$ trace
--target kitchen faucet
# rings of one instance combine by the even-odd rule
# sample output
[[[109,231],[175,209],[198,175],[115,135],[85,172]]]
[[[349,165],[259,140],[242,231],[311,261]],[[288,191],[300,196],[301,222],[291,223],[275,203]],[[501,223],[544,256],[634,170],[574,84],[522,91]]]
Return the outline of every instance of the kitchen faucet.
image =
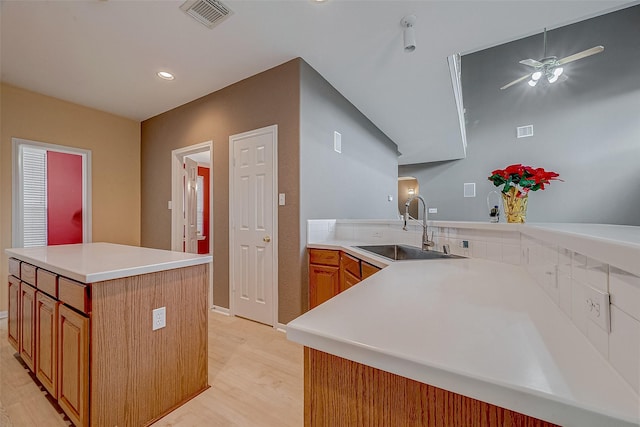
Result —
[[[423,221],[422,228],[423,226],[422,245],[422,250],[428,250],[436,244],[431,240],[430,241],[428,237],[427,224],[427,218],[426,203],[423,197],[419,195],[414,195],[409,198],[405,204],[405,208],[404,223],[403,230],[407,231],[407,223],[408,219],[415,219],[410,216],[409,211],[409,207],[412,201],[416,198],[422,202],[423,208]]]

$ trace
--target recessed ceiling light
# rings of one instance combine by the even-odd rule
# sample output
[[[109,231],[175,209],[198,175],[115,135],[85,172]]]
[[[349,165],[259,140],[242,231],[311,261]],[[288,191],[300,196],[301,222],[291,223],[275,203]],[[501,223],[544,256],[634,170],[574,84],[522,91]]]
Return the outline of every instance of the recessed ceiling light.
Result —
[[[156,74],[161,78],[167,80],[173,80],[174,78],[174,77],[171,73],[164,71],[160,71]]]

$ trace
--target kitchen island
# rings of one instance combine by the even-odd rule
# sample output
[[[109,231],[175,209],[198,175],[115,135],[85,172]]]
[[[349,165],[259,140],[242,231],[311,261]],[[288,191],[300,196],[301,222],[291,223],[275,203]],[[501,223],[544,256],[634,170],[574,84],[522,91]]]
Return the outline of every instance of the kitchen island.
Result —
[[[23,360],[76,426],[148,425],[208,388],[207,347],[207,310],[210,256],[198,255],[104,243],[83,244],[13,249],[6,250],[9,256],[9,341],[18,351]]]
[[[516,425],[611,426],[638,426],[640,422],[640,400],[637,392],[611,365],[523,267],[481,259],[462,259],[390,262],[356,248],[362,241],[337,241],[310,242],[307,247],[343,251],[366,262],[386,268],[289,323],[287,327],[288,338],[305,346],[305,425],[327,425],[341,418],[355,425],[395,422],[408,425],[477,425],[500,426]],[[620,267],[627,268],[626,259],[639,251],[639,245],[623,245],[617,250],[633,250],[626,254]],[[638,354],[631,347],[628,354]]]

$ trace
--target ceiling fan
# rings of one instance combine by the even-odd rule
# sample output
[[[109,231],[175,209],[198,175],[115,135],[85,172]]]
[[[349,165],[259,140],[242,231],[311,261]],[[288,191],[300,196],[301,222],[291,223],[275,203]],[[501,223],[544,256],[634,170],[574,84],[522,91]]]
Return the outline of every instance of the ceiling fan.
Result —
[[[560,59],[554,56],[547,56],[547,31],[545,27],[544,32],[544,54],[541,60],[527,59],[518,62],[534,68],[534,71],[511,82],[499,88],[502,90],[506,89],[520,82],[530,78],[528,84],[533,87],[537,85],[543,76],[548,83],[556,83],[564,71],[562,65],[593,55],[602,52],[605,48],[602,46],[596,46],[591,48]]]

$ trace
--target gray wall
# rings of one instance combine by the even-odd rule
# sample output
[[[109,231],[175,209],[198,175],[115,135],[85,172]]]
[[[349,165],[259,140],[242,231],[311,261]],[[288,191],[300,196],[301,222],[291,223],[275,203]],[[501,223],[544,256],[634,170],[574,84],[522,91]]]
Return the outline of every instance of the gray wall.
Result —
[[[344,218],[364,218],[377,219],[397,217],[397,146],[321,76],[305,62],[301,60],[300,123],[300,224],[304,233],[307,219]],[[335,152],[333,146],[334,130],[342,134],[342,154]],[[388,195],[393,195],[393,201],[386,200]]]
[[[558,172],[566,182],[554,182],[546,190],[530,193],[527,222],[572,222],[640,225],[640,182],[637,177],[640,170],[640,5],[629,8],[548,32],[548,54],[563,57],[597,45],[606,46],[603,53],[565,65],[565,72],[569,79],[549,87],[530,88],[525,82],[500,92],[499,87],[527,73],[528,68],[517,63],[523,58],[542,58],[543,38],[541,34],[462,57],[462,80],[467,126],[468,145],[467,158],[461,160],[399,167],[399,175],[418,177],[422,194],[426,197],[429,206],[438,208],[438,214],[430,214],[430,219],[455,220],[487,220],[486,195],[497,188],[486,179],[491,171],[517,162]],[[516,126],[534,124],[534,137],[516,140]],[[463,198],[464,182],[476,182],[477,198]]]

